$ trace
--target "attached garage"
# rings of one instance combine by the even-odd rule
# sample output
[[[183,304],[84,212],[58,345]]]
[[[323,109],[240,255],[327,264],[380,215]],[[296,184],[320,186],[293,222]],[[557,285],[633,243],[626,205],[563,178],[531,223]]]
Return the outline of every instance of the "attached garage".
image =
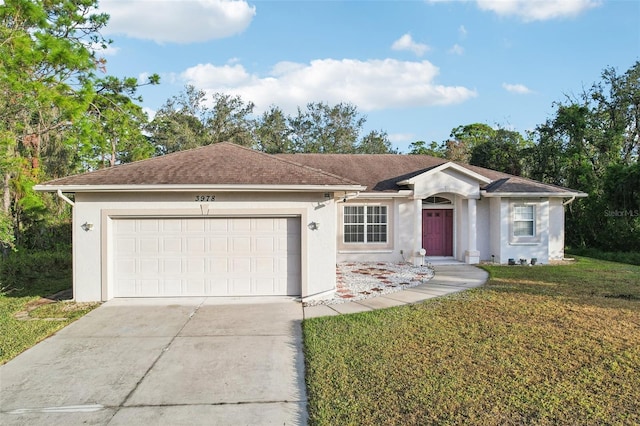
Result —
[[[112,257],[113,297],[170,297],[193,296],[301,296],[301,221],[299,217],[233,217],[173,218],[114,218],[112,222]]]
[[[336,243],[336,203],[347,195],[366,189],[357,182],[285,159],[229,143],[215,144],[58,179],[36,186],[37,190],[57,193],[59,197],[73,207],[73,297],[78,302],[105,301],[116,298],[243,297],[285,297],[302,299],[335,290]]]

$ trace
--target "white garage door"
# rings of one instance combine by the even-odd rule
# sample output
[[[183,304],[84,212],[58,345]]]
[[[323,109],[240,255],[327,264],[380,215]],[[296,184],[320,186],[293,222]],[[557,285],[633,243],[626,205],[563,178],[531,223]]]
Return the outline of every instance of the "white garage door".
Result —
[[[113,241],[114,297],[234,296],[265,295],[301,295],[300,244],[300,218],[165,218],[113,219]]]

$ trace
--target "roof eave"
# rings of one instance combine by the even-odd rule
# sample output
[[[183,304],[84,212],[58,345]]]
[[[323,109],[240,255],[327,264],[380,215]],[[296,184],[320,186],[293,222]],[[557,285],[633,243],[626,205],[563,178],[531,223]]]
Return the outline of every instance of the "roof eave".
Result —
[[[268,185],[225,184],[223,185],[201,184],[176,184],[160,185],[156,184],[152,185],[41,185],[34,186],[34,190],[42,192],[56,192],[61,191],[66,193],[93,192],[194,192],[207,191],[230,192],[308,192],[361,191],[367,188],[365,186],[357,185]]]
[[[405,198],[411,198],[415,192],[411,190],[399,190],[401,191],[385,192],[367,192],[361,191],[358,196],[358,198],[367,199],[372,199],[376,198],[376,199]]]
[[[545,197],[568,198],[572,197],[579,198],[583,198],[588,196],[588,194],[581,192],[488,192],[485,190],[481,190],[481,196],[489,198],[494,197],[514,198],[533,197]]]

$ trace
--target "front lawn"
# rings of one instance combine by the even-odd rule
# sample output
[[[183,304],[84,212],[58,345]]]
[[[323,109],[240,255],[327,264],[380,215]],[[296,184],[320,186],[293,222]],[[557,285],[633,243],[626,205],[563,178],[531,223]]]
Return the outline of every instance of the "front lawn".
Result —
[[[640,267],[579,257],[577,264],[553,266],[487,266],[492,278],[481,288],[415,305],[351,315],[310,319],[303,323],[310,425],[447,424],[483,425],[490,424],[640,424]]]
[[[12,253],[9,259],[0,260],[0,366],[25,350],[64,327],[96,307],[99,304],[81,304],[68,301],[46,302],[43,298],[71,288],[72,283],[71,268],[71,254],[66,252],[58,253]]]

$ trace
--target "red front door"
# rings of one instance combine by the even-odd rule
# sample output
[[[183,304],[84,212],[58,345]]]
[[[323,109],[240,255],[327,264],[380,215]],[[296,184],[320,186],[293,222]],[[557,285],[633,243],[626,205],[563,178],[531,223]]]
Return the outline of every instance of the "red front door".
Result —
[[[453,210],[447,209],[430,209],[422,211],[422,217],[423,247],[426,251],[426,256],[453,256]]]

